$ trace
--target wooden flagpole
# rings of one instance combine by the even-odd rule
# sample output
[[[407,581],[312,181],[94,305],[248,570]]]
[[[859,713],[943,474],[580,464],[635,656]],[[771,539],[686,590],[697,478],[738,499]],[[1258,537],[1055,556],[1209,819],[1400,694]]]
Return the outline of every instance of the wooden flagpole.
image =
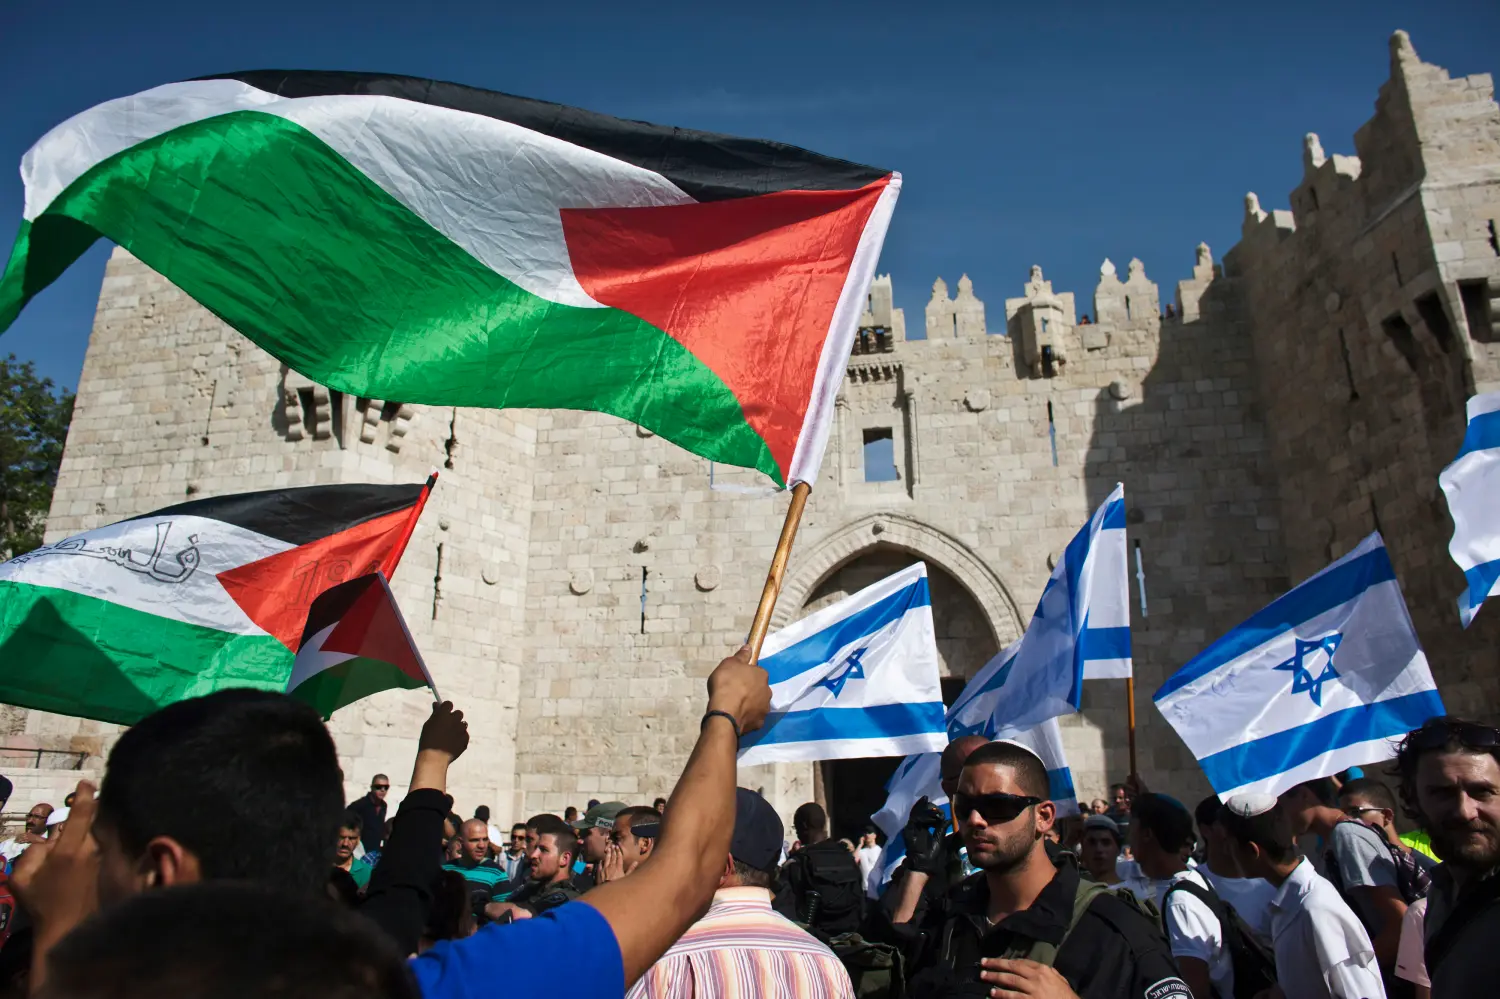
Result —
[[[1136,739],[1136,719],[1134,695],[1134,682],[1132,669],[1132,675],[1126,677],[1129,766],[1129,773],[1132,778],[1138,778]]]
[[[757,662],[783,582],[791,550],[811,488],[808,483],[800,482],[793,487],[790,502],[747,641],[751,653],[750,662]]]

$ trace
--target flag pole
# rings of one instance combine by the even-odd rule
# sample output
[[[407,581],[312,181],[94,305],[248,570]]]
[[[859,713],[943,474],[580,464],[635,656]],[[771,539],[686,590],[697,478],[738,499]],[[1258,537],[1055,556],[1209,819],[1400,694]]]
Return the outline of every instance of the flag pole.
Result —
[[[790,502],[747,641],[750,652],[750,662],[757,662],[782,585],[790,553],[811,488],[807,482],[797,482],[793,488]]]
[[[1138,778],[1136,742],[1136,719],[1134,695],[1134,682],[1132,669],[1132,675],[1126,677],[1129,767],[1129,773],[1132,778]]]

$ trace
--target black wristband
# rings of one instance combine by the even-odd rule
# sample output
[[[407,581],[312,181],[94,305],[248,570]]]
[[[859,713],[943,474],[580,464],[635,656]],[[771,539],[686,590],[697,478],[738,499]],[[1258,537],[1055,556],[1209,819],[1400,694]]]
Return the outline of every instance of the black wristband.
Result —
[[[709,719],[715,716],[723,717],[731,723],[735,732],[737,739],[741,736],[741,728],[737,719],[730,712],[714,709],[706,712],[700,722],[700,730],[704,727]]]

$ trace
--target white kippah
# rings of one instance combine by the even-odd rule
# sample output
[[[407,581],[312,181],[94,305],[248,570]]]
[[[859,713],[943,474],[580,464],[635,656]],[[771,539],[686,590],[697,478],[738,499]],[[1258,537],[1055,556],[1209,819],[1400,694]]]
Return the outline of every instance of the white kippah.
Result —
[[[1036,759],[1042,766],[1045,771],[1046,766],[1037,752],[1032,748],[1017,741],[1010,739],[999,739],[994,742],[1011,746],[1022,750]]]
[[[1264,814],[1272,810],[1278,804],[1278,798],[1272,794],[1250,792],[1236,795],[1224,803],[1224,807],[1241,818],[1250,818]]]

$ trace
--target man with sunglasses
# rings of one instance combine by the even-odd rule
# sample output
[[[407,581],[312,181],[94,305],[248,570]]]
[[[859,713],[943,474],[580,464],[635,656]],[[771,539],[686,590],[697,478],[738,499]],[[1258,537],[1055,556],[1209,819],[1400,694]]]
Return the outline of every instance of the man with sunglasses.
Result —
[[[386,798],[390,789],[390,780],[386,775],[378,774],[372,778],[369,793],[349,805],[349,810],[357,814],[361,820],[361,843],[366,853],[380,849],[382,844],[387,810]]]
[[[1029,750],[1010,742],[993,742],[976,749],[965,762],[953,800],[953,815],[970,862],[980,870],[956,886],[918,925],[906,927],[913,999],[984,995],[999,999],[1191,999],[1155,920],[1128,895],[1081,877],[1071,854],[1062,853],[1055,862],[1045,847],[1045,836],[1057,819],[1044,764]]]
[[[1433,719],[1407,735],[1398,749],[1396,763],[1403,805],[1429,832],[1435,852],[1443,862],[1434,873],[1424,925],[1426,967],[1433,999],[1492,994],[1500,980],[1500,821],[1500,730],[1449,716]]]

